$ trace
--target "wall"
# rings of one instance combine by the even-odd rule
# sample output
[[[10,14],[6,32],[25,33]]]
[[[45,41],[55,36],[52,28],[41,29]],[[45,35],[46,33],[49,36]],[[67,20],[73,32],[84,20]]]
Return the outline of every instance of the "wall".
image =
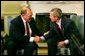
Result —
[[[1,1],[1,15],[4,14],[15,14],[13,13],[18,14],[19,14],[21,9],[21,5],[24,3],[26,3],[26,1]]]
[[[48,12],[53,8],[57,7],[62,9],[63,12],[68,13],[77,13],[79,15],[83,15],[84,17],[84,1],[1,1],[1,15],[4,14],[15,14],[13,13],[18,14],[20,13],[20,7],[21,5],[26,3],[29,2],[30,6],[32,9],[34,14],[33,16],[34,18],[36,13],[41,13]]]
[[[68,13],[77,13],[77,15],[83,15],[84,17],[84,2],[82,1],[53,1],[55,2],[51,1],[29,1],[30,7],[32,8],[34,15],[33,14],[34,18],[36,13],[40,13],[49,12],[51,9],[56,7],[61,8],[63,12]]]
[[[3,19],[4,19],[4,31],[1,31],[1,33],[5,34],[3,32],[7,33],[8,35],[9,33],[9,21],[8,23],[9,20],[7,19],[12,19],[18,15],[20,14],[21,6],[23,4],[27,2],[25,1],[1,1],[1,16],[5,18],[0,18]]]

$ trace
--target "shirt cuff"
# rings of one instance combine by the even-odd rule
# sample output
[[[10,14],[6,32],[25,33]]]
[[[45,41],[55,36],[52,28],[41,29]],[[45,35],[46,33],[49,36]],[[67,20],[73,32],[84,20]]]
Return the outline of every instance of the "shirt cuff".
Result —
[[[34,37],[30,37],[29,42],[33,42],[34,41]]]
[[[45,40],[44,36],[39,37],[44,41]]]
[[[51,31],[48,31],[43,34],[46,35]]]
[[[66,43],[64,44],[68,44],[69,42],[69,40],[67,39],[63,41]]]

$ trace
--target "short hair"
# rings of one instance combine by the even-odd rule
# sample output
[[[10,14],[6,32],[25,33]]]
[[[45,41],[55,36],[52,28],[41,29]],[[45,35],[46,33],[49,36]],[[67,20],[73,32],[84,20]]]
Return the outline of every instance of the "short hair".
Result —
[[[59,18],[63,17],[62,16],[62,10],[59,8],[54,8],[50,10],[52,11],[50,12],[53,12],[53,16],[57,16]]]
[[[27,12],[27,9],[32,10],[27,6],[28,7],[24,6],[26,7],[22,7],[21,11],[21,15],[24,14],[28,13]]]

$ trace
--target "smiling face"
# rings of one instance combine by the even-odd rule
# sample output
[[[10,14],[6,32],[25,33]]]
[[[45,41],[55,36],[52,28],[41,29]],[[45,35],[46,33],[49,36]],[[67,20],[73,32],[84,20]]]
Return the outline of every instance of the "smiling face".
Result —
[[[62,13],[61,9],[57,8],[53,8],[53,10],[52,8],[49,14],[51,15],[49,16],[52,22],[56,22],[62,17]]]
[[[49,18],[50,18],[52,22],[56,22],[58,19],[58,17],[53,15],[53,12],[48,13],[50,14]]]

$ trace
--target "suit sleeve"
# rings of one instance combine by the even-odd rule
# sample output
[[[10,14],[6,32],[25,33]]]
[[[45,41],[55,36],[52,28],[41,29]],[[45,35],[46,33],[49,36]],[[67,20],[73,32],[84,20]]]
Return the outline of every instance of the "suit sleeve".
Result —
[[[43,35],[46,41],[47,40],[50,38],[55,37],[56,37],[56,31],[53,29],[54,28],[50,26],[50,29],[47,34]]]
[[[52,34],[51,29],[48,34],[44,35],[43,35],[45,39],[46,40],[47,40],[52,37],[53,37]]]
[[[44,35],[45,40],[48,40],[50,38],[56,38],[54,37],[58,36],[57,31],[55,29],[55,23],[51,22],[50,23],[50,29],[46,35]],[[57,35],[56,36],[56,34],[57,34]]]
[[[18,25],[13,23],[11,23],[10,27],[10,31],[9,32],[10,38],[16,41],[23,42],[28,42],[29,40],[29,38],[28,38],[22,34],[20,30]]]

